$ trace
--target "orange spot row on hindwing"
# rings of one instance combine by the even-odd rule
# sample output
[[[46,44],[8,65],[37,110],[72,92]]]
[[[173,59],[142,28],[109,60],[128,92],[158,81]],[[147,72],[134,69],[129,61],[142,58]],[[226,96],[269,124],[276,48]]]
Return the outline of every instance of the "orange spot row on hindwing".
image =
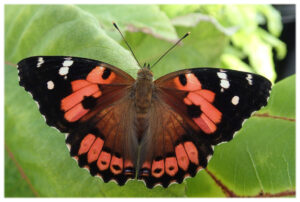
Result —
[[[102,171],[108,169],[110,164],[111,156],[111,154],[105,151],[102,151],[98,159],[97,164],[97,165],[99,169],[100,170]]]
[[[162,176],[164,172],[164,159],[163,159],[156,161],[154,160],[152,163],[152,170],[151,172],[154,177],[158,178]]]
[[[104,142],[101,138],[98,137],[91,147],[88,153],[88,163],[89,163],[93,162],[97,160],[102,149]]]
[[[165,173],[170,176],[175,176],[177,173],[179,168],[187,172],[190,162],[198,166],[199,166],[199,156],[198,151],[194,143],[190,141],[186,141],[186,142],[180,144],[175,147],[175,156],[166,157],[165,159],[155,160],[152,161],[152,165],[151,166],[149,161],[144,162],[142,166],[143,169],[151,169],[151,175],[156,178],[160,177]],[[148,173],[142,173],[143,176],[148,176]]]
[[[197,165],[199,164],[198,153],[198,151],[195,145],[190,141],[186,141],[188,142],[184,142],[184,144],[185,150],[191,162]]]
[[[119,158],[114,155],[111,160],[110,168],[113,174],[117,175],[118,174],[122,173],[123,169],[123,159],[121,158]]]
[[[194,143],[190,141],[185,142],[180,144],[175,147],[175,156],[167,157],[164,159],[156,160],[152,161],[152,166],[149,161],[143,162],[142,168],[146,169],[151,170],[151,175],[156,178],[160,177],[165,173],[170,176],[175,176],[179,168],[185,171],[188,169],[190,162],[194,164],[199,165],[198,155],[198,151]],[[101,151],[103,147],[104,141],[100,138],[90,133],[83,138],[80,144],[78,155],[81,155],[87,153],[88,164],[97,160],[97,164],[98,168],[102,171],[110,169],[113,174],[117,175],[123,172],[123,167],[133,167],[132,162],[126,159],[123,166],[123,158],[112,155],[108,152],[104,151]],[[144,173],[144,176],[148,176],[150,173]]]
[[[178,165],[182,170],[187,171],[187,170],[189,166],[189,160],[184,148],[182,144],[180,144],[176,146],[175,151],[176,156],[178,164]]]
[[[83,139],[80,144],[80,149],[79,147],[78,155],[81,155],[87,153],[87,160],[89,164],[97,160],[97,165],[99,169],[99,170],[103,171],[104,170],[110,169],[113,174],[117,175],[123,172],[123,158],[112,155],[108,152],[102,150],[104,143],[104,141],[99,137],[95,138],[97,137],[89,132]],[[128,160],[125,160],[124,166],[125,168],[130,167],[132,168],[133,166],[132,162]]]
[[[104,84],[109,84],[113,82],[116,77],[115,73],[113,72],[111,72],[108,78],[104,79],[102,77],[104,72],[106,68],[101,66],[97,66],[90,72],[86,78],[86,80],[93,83]]]
[[[175,176],[178,171],[178,165],[175,157],[167,157],[165,161],[166,173],[170,176]]]
[[[78,152],[78,155],[80,155],[88,152],[94,142],[95,138],[96,138],[95,135],[91,134],[87,134],[83,139],[80,144],[80,148]]]

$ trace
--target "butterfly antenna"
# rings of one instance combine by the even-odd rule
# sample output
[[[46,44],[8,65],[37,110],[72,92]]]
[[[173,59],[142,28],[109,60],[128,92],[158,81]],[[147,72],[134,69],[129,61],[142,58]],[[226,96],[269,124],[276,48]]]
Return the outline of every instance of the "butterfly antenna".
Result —
[[[134,53],[131,48],[127,41],[125,39],[122,33],[114,21],[113,23],[114,27],[116,28],[122,37],[127,46],[130,50],[134,58],[140,67],[142,68]]]
[[[150,68],[152,68],[166,55],[175,47],[185,38],[189,35],[190,35],[190,32],[188,32],[182,37],[171,47],[156,61]]]

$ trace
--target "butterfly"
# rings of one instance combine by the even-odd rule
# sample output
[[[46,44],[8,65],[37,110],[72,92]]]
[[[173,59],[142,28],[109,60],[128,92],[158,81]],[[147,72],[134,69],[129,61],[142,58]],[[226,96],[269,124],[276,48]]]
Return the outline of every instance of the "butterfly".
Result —
[[[262,76],[250,73],[224,69],[210,68],[197,68],[180,70],[161,77],[154,81],[149,65],[145,65],[138,71],[136,79],[120,69],[104,62],[83,58],[67,56],[37,56],[24,59],[18,63],[18,67],[20,80],[19,84],[32,94],[34,100],[38,103],[41,114],[45,116],[46,122],[49,126],[53,126],[66,135],[66,143],[73,158],[77,160],[80,167],[87,168],[92,176],[99,176],[106,182],[113,180],[122,186],[130,179],[136,179],[143,180],[148,188],[152,188],[156,185],[167,187],[172,183],[182,183],[187,176],[195,176],[198,171],[206,167],[213,152],[213,147],[222,142],[231,140],[235,132],[241,128],[243,122],[255,111],[266,105],[271,89],[271,82]]]
[[[195,175],[197,171],[207,166],[209,158],[213,153],[213,146],[225,141],[231,140],[235,132],[241,128],[243,122],[255,111],[267,104],[271,87],[271,83],[263,77],[258,75],[239,71],[210,68],[202,68],[186,69],[171,73],[152,81],[153,75],[146,66],[138,71],[136,80],[125,72],[111,65],[95,60],[75,57],[53,56],[39,56],[24,59],[18,63],[20,83],[33,97],[38,103],[40,112],[45,116],[47,124],[55,127],[63,133],[67,133],[66,142],[71,154],[78,162],[79,166],[89,169],[91,175],[101,176],[105,182],[115,180],[119,185],[123,185],[129,179],[136,177],[145,181],[147,187],[152,188],[155,184],[160,184],[166,187],[173,182],[181,183],[185,177]]]

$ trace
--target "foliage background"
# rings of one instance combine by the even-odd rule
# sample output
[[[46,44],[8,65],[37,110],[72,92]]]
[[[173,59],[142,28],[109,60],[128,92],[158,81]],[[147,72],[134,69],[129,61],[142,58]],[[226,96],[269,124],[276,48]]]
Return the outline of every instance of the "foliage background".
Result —
[[[36,55],[70,55],[91,58],[106,62],[118,67],[135,76],[138,67],[111,23],[115,21],[123,32],[126,39],[132,47],[141,63],[148,62],[152,63],[181,36],[188,31],[192,33],[181,45],[177,47],[153,69],[155,78],[179,69],[195,67],[217,67],[228,68],[261,74],[274,82],[276,78],[272,50],[275,50],[278,59],[284,59],[287,50],[284,43],[278,39],[282,29],[279,13],[269,5],[96,5],[6,5],[5,11],[5,197],[32,197],[36,196],[51,197],[145,197],[217,197],[240,196],[295,196],[295,75],[274,84],[268,106],[256,113],[247,121],[232,141],[215,147],[215,152],[206,170],[200,171],[196,177],[185,180],[181,185],[175,184],[166,189],[159,187],[149,190],[140,181],[130,181],[124,186],[120,187],[112,182],[106,184],[97,178],[91,177],[87,171],[78,167],[69,155],[62,134],[46,125],[31,97],[18,84],[16,65],[23,58]],[[267,30],[260,28],[261,24],[266,24]]]

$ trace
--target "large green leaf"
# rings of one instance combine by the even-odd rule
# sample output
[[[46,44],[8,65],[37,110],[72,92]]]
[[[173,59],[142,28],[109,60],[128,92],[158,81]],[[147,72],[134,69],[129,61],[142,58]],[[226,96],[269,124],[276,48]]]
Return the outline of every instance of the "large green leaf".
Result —
[[[245,123],[242,129],[230,143],[215,146],[215,154],[209,164],[207,171],[203,170],[198,173],[196,177],[187,180],[181,185],[175,184],[166,189],[158,187],[151,190],[147,189],[143,183],[138,181],[130,181],[124,186],[120,187],[112,182],[104,184],[102,180],[93,177],[85,170],[78,167],[76,162],[71,159],[62,134],[46,125],[31,97],[18,84],[17,70],[14,65],[22,58],[34,55],[69,55],[92,58],[107,62],[121,68],[135,76],[137,65],[130,53],[110,37],[116,38],[105,28],[99,26],[102,22],[107,25],[111,19],[123,21],[120,17],[126,9],[134,9],[134,5],[130,6],[112,6],[112,12],[107,11],[100,15],[96,15],[98,7],[99,11],[103,10],[106,6],[95,6],[93,11],[86,8],[75,6],[51,6],[47,5],[23,6],[7,5],[5,9],[5,140],[6,147],[5,174],[5,196],[18,196],[95,197],[100,196],[115,197],[119,196],[126,197],[134,196],[145,197],[149,196],[172,197],[182,196],[199,197],[214,197],[233,196],[225,192],[229,190],[237,196],[254,196],[261,192],[275,194],[289,190],[295,190],[295,89],[295,76],[279,83],[274,86],[268,106],[257,113]],[[153,69],[156,78],[172,71],[184,68],[204,66],[219,66],[220,60],[228,44],[228,37],[216,23],[208,21],[195,22],[193,27],[173,21],[179,37],[188,31],[192,32],[191,36],[184,40],[183,45],[177,47]],[[172,44],[165,40],[161,40],[152,34],[127,32],[126,37],[132,46],[141,62],[153,62]],[[131,17],[128,13],[127,19],[137,26],[151,27],[160,34],[165,31],[167,37],[172,35],[172,29],[161,30],[160,25],[169,23],[167,18],[156,26],[156,22],[150,22],[149,14],[152,9],[160,20],[163,15],[155,6],[150,6],[145,12],[146,17],[138,19],[140,14]],[[184,9],[168,13],[175,16],[179,13],[187,14],[187,10],[195,11],[196,7],[191,6]],[[125,19],[120,26],[128,25]]]

